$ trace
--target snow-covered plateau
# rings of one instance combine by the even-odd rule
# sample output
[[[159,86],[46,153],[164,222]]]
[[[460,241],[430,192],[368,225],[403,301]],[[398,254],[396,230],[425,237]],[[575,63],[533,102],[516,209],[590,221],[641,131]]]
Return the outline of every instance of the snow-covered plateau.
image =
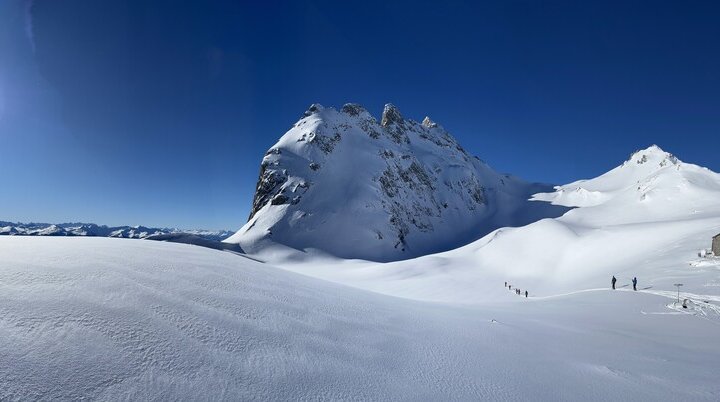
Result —
[[[432,122],[408,123],[390,106],[379,124],[352,105],[336,111],[315,106],[264,159],[250,221],[224,244],[239,247],[221,250],[190,244],[92,237],[0,236],[0,399],[17,400],[409,400],[720,401],[720,258],[704,253],[720,230],[720,174],[682,161],[656,146],[638,151],[618,167],[598,177],[552,188],[500,175],[464,151]],[[366,159],[366,166],[338,174],[322,173],[324,168],[352,169],[341,162],[359,158],[342,148],[345,142],[358,141],[359,155],[376,155],[378,150],[390,149],[393,156]],[[339,141],[321,140],[311,147],[300,144],[324,134],[323,128],[351,122]],[[461,246],[425,256],[434,239],[444,239]],[[377,171],[396,175],[384,185]],[[195,244],[194,237],[182,236],[180,240]],[[609,286],[614,275],[618,280],[615,291]],[[424,218],[426,230],[414,224]],[[427,169],[436,161],[440,171]],[[335,152],[347,152],[334,161]]]

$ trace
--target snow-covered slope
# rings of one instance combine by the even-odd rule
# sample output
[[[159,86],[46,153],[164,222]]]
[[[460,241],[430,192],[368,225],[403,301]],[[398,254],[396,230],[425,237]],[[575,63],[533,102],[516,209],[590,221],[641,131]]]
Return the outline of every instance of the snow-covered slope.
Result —
[[[583,223],[604,225],[622,223],[653,222],[657,221],[720,216],[720,176],[706,168],[683,162],[654,145],[646,149],[637,151],[620,166],[596,178],[589,180],[582,180],[566,185],[557,187],[555,192],[535,195],[534,199],[571,207],[583,207],[567,214],[562,220]]]
[[[527,183],[515,177],[497,173],[481,160],[468,154],[447,131],[426,117],[421,124],[403,117],[395,106],[386,105],[380,123],[359,105],[347,104],[340,110],[313,105],[305,114],[267,153],[263,160],[249,221],[234,235],[225,241],[239,244],[247,251],[258,252],[278,244],[301,250],[315,249],[339,257],[382,261],[403,259],[453,248],[473,240],[499,227],[523,225],[544,217],[560,215],[566,208],[527,201],[533,193],[550,190],[549,186]]]
[[[294,259],[269,259],[287,269],[392,295],[425,300],[464,302],[482,302],[505,296],[507,292],[501,285],[507,281],[537,297],[608,287],[613,274],[620,280],[620,286],[628,286],[632,277],[639,277],[641,291],[673,296],[674,283],[682,282],[686,297],[700,302],[720,303],[720,259],[698,259],[698,250],[710,247],[712,237],[720,232],[720,175],[707,169],[683,162],[655,146],[637,152],[620,166],[597,178],[558,187],[556,192],[535,195],[538,204],[548,201],[574,208],[558,218],[543,219],[523,227],[498,229],[477,241],[455,250],[405,261],[381,264],[333,259],[316,259],[309,263],[298,262]],[[706,304],[707,311],[714,312],[716,308]]]
[[[376,294],[294,274],[230,253],[178,244],[105,238],[4,236],[0,240],[0,399],[17,400],[486,400],[498,401],[551,400],[717,401],[720,396],[720,326],[717,322],[666,309],[666,297],[643,293],[600,291],[544,299],[510,296],[469,306],[425,303]],[[495,284],[478,282],[478,291]]]
[[[0,237],[0,390],[1,399],[284,400],[346,399],[367,400],[590,400],[717,401],[720,395],[720,258],[700,258],[697,254],[720,229],[720,175],[682,162],[653,146],[599,178],[578,182],[536,196],[538,206],[552,202],[575,208],[558,218],[541,220],[522,227],[501,228],[462,248],[407,260],[382,263],[327,256],[302,259],[264,253],[272,262],[260,263],[247,256],[181,244],[86,237]],[[530,293],[528,298],[519,296],[502,285],[504,281]],[[677,303],[675,283],[683,283],[679,296],[689,308]],[[619,278],[617,291],[609,289],[612,274]],[[631,291],[630,278],[639,277],[638,291]],[[594,197],[577,197],[580,186]]]

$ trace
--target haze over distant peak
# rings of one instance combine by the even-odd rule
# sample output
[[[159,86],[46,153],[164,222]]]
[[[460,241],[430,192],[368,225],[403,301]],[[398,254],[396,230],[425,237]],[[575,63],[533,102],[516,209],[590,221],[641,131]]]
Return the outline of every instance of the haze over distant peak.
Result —
[[[128,238],[143,239],[161,235],[179,234],[192,235],[208,240],[217,241],[223,240],[233,233],[226,230],[208,230],[168,228],[157,228],[141,226],[115,226],[111,227],[89,223],[78,222],[53,224],[47,223],[29,223],[0,221],[0,235],[49,236],[71,236]]]

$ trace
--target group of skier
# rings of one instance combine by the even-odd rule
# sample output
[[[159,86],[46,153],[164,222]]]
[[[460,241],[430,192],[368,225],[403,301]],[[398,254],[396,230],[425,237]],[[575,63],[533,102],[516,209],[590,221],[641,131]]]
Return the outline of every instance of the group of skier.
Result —
[[[614,291],[616,289],[616,285],[617,279],[615,276],[612,276],[611,282],[612,288]],[[637,291],[637,282],[638,282],[636,277],[633,277],[632,282],[634,292],[635,291]],[[506,280],[504,286],[509,290],[513,290],[511,285]],[[522,296],[523,294],[523,293],[519,288],[515,288],[515,293]],[[529,294],[527,290],[524,291],[524,295],[527,298]]]
[[[615,290],[616,288],[616,284],[617,280],[615,276],[613,276],[611,280],[612,289]],[[632,280],[633,290],[636,291],[637,291],[637,278],[635,277],[634,276]]]
[[[523,292],[518,288],[516,288],[514,292],[518,295],[523,295]],[[512,290],[512,285],[508,284],[507,280],[504,285],[507,289]],[[529,293],[528,293],[527,289],[524,293],[524,295],[527,299]]]

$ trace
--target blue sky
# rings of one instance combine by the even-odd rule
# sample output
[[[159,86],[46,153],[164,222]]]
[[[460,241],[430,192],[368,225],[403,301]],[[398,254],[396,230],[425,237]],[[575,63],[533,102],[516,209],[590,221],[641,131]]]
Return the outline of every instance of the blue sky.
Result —
[[[656,143],[685,161],[720,170],[720,23],[720,6],[712,2],[577,2],[535,1],[451,2],[223,1],[1,0],[0,11],[0,221],[90,221],[98,223],[236,229],[246,221],[262,154],[294,123],[312,102],[332,106],[357,101],[378,116],[385,102],[395,103],[408,118],[421,119],[427,114],[451,131],[466,148],[498,169],[534,181],[562,183],[595,176],[621,163],[632,151]]]

